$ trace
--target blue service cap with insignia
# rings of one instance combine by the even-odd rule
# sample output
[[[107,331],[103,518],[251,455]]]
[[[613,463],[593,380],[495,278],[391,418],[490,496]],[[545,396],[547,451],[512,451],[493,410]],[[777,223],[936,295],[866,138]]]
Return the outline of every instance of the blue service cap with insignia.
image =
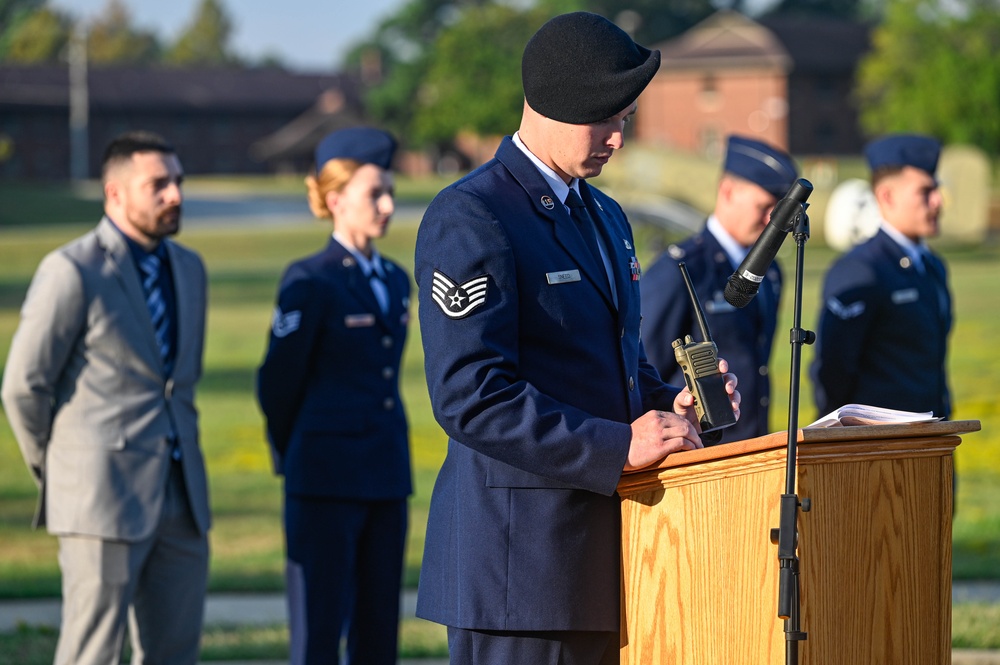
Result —
[[[937,140],[926,136],[906,134],[898,134],[886,136],[871,142],[866,146],[864,152],[870,167],[873,171],[880,167],[898,167],[911,166],[925,171],[932,176],[935,174],[940,153],[941,145]]]
[[[759,186],[780,200],[798,179],[798,172],[793,160],[787,153],[764,142],[737,135],[730,135],[728,142],[724,166],[724,171],[749,181]]]
[[[349,159],[365,164],[374,164],[384,169],[389,169],[397,146],[396,140],[388,132],[370,127],[354,127],[333,132],[322,139],[315,149],[315,158],[316,168],[319,172],[330,159]]]

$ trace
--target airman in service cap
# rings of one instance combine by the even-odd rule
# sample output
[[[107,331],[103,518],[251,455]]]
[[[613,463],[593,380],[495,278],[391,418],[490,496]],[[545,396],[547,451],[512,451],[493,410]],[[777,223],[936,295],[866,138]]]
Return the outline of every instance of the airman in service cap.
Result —
[[[871,142],[866,147],[864,151],[867,160],[872,171],[882,167],[898,167],[911,166],[922,170],[933,176],[936,172],[941,146],[937,140],[926,136],[906,134],[899,134],[886,136]]]
[[[783,198],[799,176],[793,160],[787,153],[764,142],[732,134],[729,138],[723,169],[726,172],[756,184],[779,199]]]

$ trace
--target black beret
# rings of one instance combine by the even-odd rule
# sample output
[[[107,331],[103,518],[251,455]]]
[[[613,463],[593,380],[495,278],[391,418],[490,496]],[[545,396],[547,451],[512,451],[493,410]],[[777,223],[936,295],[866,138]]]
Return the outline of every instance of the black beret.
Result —
[[[608,119],[623,110],[636,99],[657,72],[660,62],[660,52],[642,47],[634,42],[630,36],[606,18],[589,12],[574,12],[555,17],[543,25],[526,44],[522,60],[522,81],[526,101],[535,112],[557,121],[572,124],[584,124]]]

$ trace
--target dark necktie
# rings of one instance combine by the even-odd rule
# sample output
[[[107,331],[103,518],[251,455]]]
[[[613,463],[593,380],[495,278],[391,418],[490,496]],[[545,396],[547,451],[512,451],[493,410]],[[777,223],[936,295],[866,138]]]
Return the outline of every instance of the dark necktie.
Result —
[[[155,254],[149,254],[142,259],[139,264],[143,275],[142,286],[159,350],[161,360],[166,368],[170,354],[170,342],[168,334],[169,324],[166,302],[159,284],[161,261]]]
[[[571,216],[592,254],[600,267],[604,269],[604,262],[598,247],[597,234],[597,229],[583,201],[576,191],[570,188],[564,204],[569,207]]]
[[[369,283],[372,290],[379,305],[380,309],[383,314],[387,313],[388,309],[388,290],[384,281],[373,266],[369,276]]]
[[[948,298],[947,289],[943,272],[939,269],[937,261],[933,258],[928,250],[921,248],[920,253],[922,269],[922,273],[933,282],[938,302],[938,308],[939,314],[943,321],[948,316]]]

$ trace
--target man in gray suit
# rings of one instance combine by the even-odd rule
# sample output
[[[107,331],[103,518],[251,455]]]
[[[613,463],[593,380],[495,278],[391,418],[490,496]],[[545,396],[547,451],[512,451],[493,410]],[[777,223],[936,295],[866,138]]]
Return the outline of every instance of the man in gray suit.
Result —
[[[24,302],[3,377],[2,400],[24,458],[39,485],[40,497],[35,522],[59,537],[59,562],[62,573],[63,619],[55,660],[57,664],[118,663],[127,617],[136,663],[195,664],[198,656],[209,555],[207,535],[210,521],[206,475],[199,445],[194,390],[201,373],[206,303],[206,274],[198,255],[167,239],[180,229],[182,168],[174,149],[157,135],[133,131],[114,139],[105,152],[102,169],[106,214],[94,230],[47,255],[39,265]]]

